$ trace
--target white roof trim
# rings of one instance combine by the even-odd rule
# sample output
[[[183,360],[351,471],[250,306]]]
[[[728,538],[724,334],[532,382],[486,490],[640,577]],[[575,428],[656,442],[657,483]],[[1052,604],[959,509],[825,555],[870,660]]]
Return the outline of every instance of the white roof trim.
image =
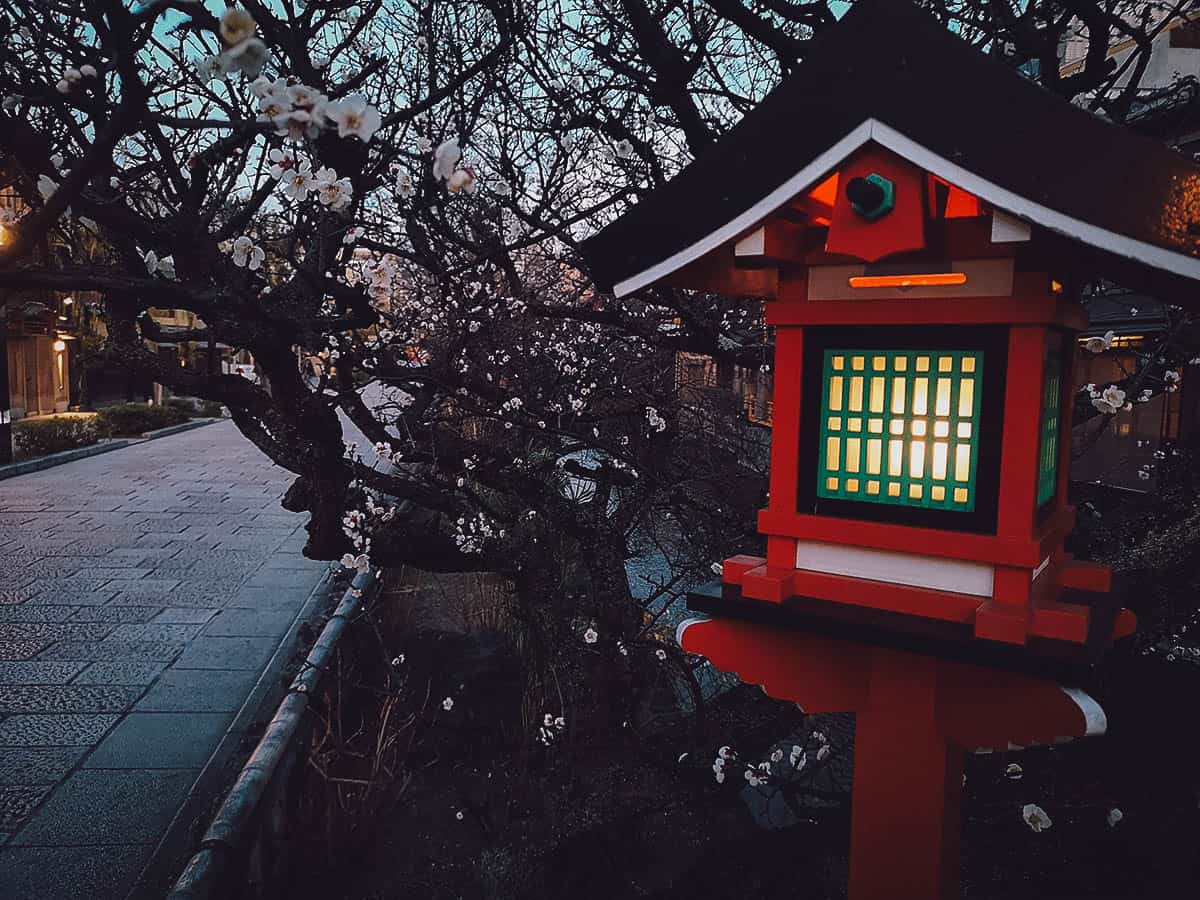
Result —
[[[617,297],[625,296],[662,278],[743,233],[798,193],[813,185],[827,172],[860,147],[872,140],[927,171],[1011,214],[1117,255],[1135,260],[1190,279],[1200,280],[1200,260],[1107,230],[1046,207],[999,186],[940,156],[886,124],[869,118],[765,197],[715,231],[656,264],[616,284],[613,291]]]
[[[1060,685],[1060,689],[1078,706],[1084,717],[1085,723],[1085,736],[1101,735],[1105,733],[1107,728],[1107,718],[1102,708],[1096,700],[1080,689]]]
[[[614,285],[614,294],[618,297],[625,296],[662,278],[741,234],[801,191],[813,185],[827,172],[870,139],[873,120],[866,120],[827,150],[761,200],[723,226],[689,246],[645,270]]]
[[[712,620],[707,617],[690,617],[680,622],[677,627],[676,632],[676,643],[682,647],[682,643],[685,631],[691,626],[698,624],[702,624]]]

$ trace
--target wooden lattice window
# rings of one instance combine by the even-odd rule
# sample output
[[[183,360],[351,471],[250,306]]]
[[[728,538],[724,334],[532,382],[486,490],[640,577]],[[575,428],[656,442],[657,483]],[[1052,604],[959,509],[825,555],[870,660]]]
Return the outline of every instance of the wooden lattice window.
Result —
[[[983,352],[970,350],[876,350],[826,349],[823,367],[817,497],[965,512],[975,510]]]

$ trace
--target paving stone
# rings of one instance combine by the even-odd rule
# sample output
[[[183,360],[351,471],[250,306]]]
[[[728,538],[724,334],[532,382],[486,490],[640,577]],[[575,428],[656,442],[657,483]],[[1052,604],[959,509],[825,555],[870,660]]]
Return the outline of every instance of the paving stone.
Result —
[[[260,673],[256,670],[190,670],[168,669],[153,685],[134,707],[134,712],[217,712],[234,713],[240,709],[258,680]]]
[[[0,785],[0,831],[15,831],[33,811],[40,802],[52,789],[53,785]]]
[[[182,642],[142,641],[115,641],[107,640],[98,642],[60,642],[51,646],[39,655],[39,659],[56,660],[159,661],[168,662],[182,652],[185,646]]]
[[[220,741],[233,717],[233,712],[133,712],[127,715],[84,762],[85,769],[120,769],[143,770],[203,767]]]
[[[78,606],[67,606],[23,603],[19,605],[4,606],[0,604],[0,623],[9,622],[39,622],[64,623],[75,615],[82,608]]]
[[[110,714],[95,715],[75,714],[39,714],[35,715],[12,715],[0,722],[0,746],[36,747],[41,746],[69,746],[92,745],[121,717]]]
[[[90,900],[122,900],[153,850],[153,844],[91,847],[28,847],[6,846],[4,853],[0,853],[0,880],[11,897],[33,900],[50,900],[54,898],[86,898]]]
[[[119,592],[111,601],[112,606],[142,606],[152,603],[162,606],[170,605],[174,607],[203,608],[216,608],[225,605],[236,591],[223,592],[210,589],[199,591],[180,589],[158,597],[151,597],[141,594],[127,595]]]
[[[127,623],[143,623],[153,620],[163,609],[159,606],[141,606],[107,605],[82,607],[72,620],[76,622],[101,622],[122,624]]]
[[[43,641],[27,640],[19,641],[0,641],[0,661],[17,661],[31,659],[50,645]]]
[[[157,598],[167,596],[173,591],[181,587],[181,580],[172,578],[168,579],[160,578],[143,578],[129,581],[111,582],[116,590],[125,596],[139,596],[158,599]]]
[[[197,624],[175,623],[153,623],[151,624],[125,624],[117,626],[110,637],[115,640],[144,641],[189,641],[200,633],[202,626]]]
[[[174,669],[243,669],[260,671],[279,644],[279,638],[211,637],[202,635],[190,645],[173,665]]]
[[[117,593],[115,588],[72,586],[60,581],[39,579],[30,585],[34,593],[29,602],[56,605],[104,605]]]
[[[87,684],[94,685],[149,685],[165,667],[165,662],[141,662],[115,661],[113,662],[96,662],[89,664],[80,664],[87,666],[71,683],[79,685]]]
[[[46,623],[10,622],[0,624],[0,641],[38,640],[47,642],[64,640],[77,641],[100,641],[112,631],[113,626],[105,623]]]
[[[139,688],[126,686],[9,684],[0,686],[0,714],[29,713],[120,712],[130,707],[142,693]]]
[[[152,621],[156,623],[173,624],[203,624],[213,617],[219,610],[215,608],[193,607],[168,607],[160,612]]]
[[[36,747],[0,748],[0,784],[21,785],[54,784],[61,781],[91,748],[80,746],[40,748]]]
[[[194,770],[104,771],[80,769],[58,787],[36,816],[12,840],[8,849],[15,846],[105,845],[156,841],[169,822],[197,775]]]
[[[78,590],[83,591],[100,589],[105,586],[110,579],[110,575],[96,576],[85,570],[52,579],[43,578],[38,580],[39,588],[52,584],[57,588],[71,591]]]
[[[32,588],[17,586],[18,587],[8,586],[0,589],[0,607],[4,607],[23,603],[35,596],[36,592]]]
[[[236,637],[257,637],[281,634],[289,627],[296,617],[297,610],[295,606],[279,606],[260,608],[227,608],[204,628],[204,634],[213,636]]]
[[[68,662],[22,661],[18,662],[0,662],[0,685],[25,685],[65,684],[81,671],[86,663]]]
[[[148,567],[121,567],[108,564],[108,555],[104,559],[105,565],[92,567],[81,571],[90,579],[96,579],[101,581],[110,580],[135,580],[144,578],[150,575],[152,569]]]

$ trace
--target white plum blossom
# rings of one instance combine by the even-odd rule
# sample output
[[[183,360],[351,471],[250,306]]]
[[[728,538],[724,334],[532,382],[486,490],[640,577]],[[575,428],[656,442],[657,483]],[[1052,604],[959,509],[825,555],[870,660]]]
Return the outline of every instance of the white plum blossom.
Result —
[[[329,103],[325,107],[325,116],[337,126],[339,137],[356,136],[365,143],[369,142],[382,123],[382,118],[378,110],[369,104],[364,96],[356,93],[343,99]]]
[[[549,713],[545,713],[542,723],[539,727],[538,739],[544,746],[549,746],[562,734],[565,729],[565,719],[562,715],[556,716]]]
[[[1122,811],[1118,808],[1113,807],[1107,814],[1106,819],[1108,825],[1111,829],[1121,822],[1124,817]]]
[[[583,636],[584,642],[590,645],[596,643],[599,636],[597,631],[590,626],[585,632]]]
[[[633,156],[634,148],[631,142],[627,139],[623,139],[616,143],[614,149],[615,154],[618,158],[627,159]]]
[[[367,553],[356,555],[348,553],[343,555],[340,561],[343,567],[356,570],[359,572],[365,572],[371,567]]]
[[[157,274],[170,280],[174,280],[176,276],[174,266],[174,262],[172,256],[167,256],[161,259],[157,255],[154,251],[149,251],[144,254],[143,258],[147,271],[151,276]]]
[[[318,189],[311,168],[311,164],[306,160],[302,160],[295,166],[284,171],[280,179],[285,194],[292,199],[302,201],[307,199],[309,192]]]
[[[415,181],[409,173],[400,173],[397,178],[396,185],[396,194],[403,199],[411,199],[417,192],[417,187]]]
[[[457,138],[451,138],[440,144],[434,152],[433,174],[436,179],[448,180],[455,171],[462,155]]]
[[[447,180],[447,188],[452,193],[458,193],[462,192],[473,193],[475,188],[475,178],[472,170],[468,168],[455,170]]]
[[[419,136],[416,141],[415,145],[418,152],[422,154],[426,154],[432,151],[433,147],[431,139],[425,136]]]
[[[454,706],[454,701],[452,697],[446,696],[441,703],[443,710],[447,711],[451,711]]]
[[[1126,392],[1114,385],[1108,385],[1099,396],[1092,399],[1093,406],[1102,413],[1112,415],[1123,409],[1126,403]]]
[[[254,78],[260,74],[269,56],[269,51],[266,45],[260,40],[256,38],[250,38],[232,47],[223,53],[224,64],[230,72],[243,72],[247,77]]]
[[[1030,802],[1022,807],[1022,817],[1026,824],[1037,834],[1049,829],[1052,825],[1052,821],[1045,811],[1039,806]]]
[[[49,200],[58,188],[59,184],[44,173],[38,177],[37,188],[38,192],[44,201]]]
[[[254,243],[250,237],[243,235],[234,240],[232,247],[232,260],[235,266],[256,270],[260,268],[265,258],[265,251]]]
[[[1102,336],[1095,336],[1088,338],[1085,344],[1085,349],[1096,354],[1103,352],[1111,348],[1115,335],[1113,331],[1109,330]]]
[[[229,45],[234,45],[248,39],[254,35],[256,30],[256,23],[246,10],[238,8],[232,8],[225,11],[220,20],[219,30],[222,38]]]
[[[1181,379],[1181,375],[1179,371],[1175,370],[1168,370],[1163,374],[1163,379],[1165,386],[1165,390],[1169,393],[1173,393],[1179,390]]]
[[[268,156],[271,163],[269,170],[270,175],[279,181],[287,171],[295,168],[302,163],[309,162],[305,157],[288,148],[272,148]]]
[[[196,72],[202,82],[206,83],[225,78],[228,73],[225,61],[220,55],[206,55],[196,60],[194,64]]]
[[[349,177],[338,178],[335,171],[327,167],[324,167],[317,172],[314,181],[319,201],[324,205],[335,211],[341,210],[350,204],[352,197],[352,186]]]
[[[658,411],[655,407],[649,406],[646,409],[646,416],[649,424],[655,431],[660,433],[666,430],[667,426],[667,422],[660,415]]]
[[[714,574],[719,576],[723,575],[723,564],[719,562],[715,562],[710,565],[710,571]]]

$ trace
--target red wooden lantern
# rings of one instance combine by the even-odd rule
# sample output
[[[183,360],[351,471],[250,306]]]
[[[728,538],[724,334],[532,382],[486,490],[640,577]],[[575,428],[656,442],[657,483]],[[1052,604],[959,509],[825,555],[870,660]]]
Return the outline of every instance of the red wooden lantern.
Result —
[[[693,165],[585,244],[595,278],[620,296],[657,283],[764,298],[776,348],[770,500],[758,519],[766,554],[725,559],[721,582],[691,593],[689,607],[714,617],[681,627],[681,645],[811,711],[854,710],[857,720],[850,896],[945,898],[957,895],[957,829],[962,752],[1059,741],[1104,731],[1104,715],[1093,699],[1056,679],[1080,680],[1113,640],[1132,633],[1136,620],[1111,597],[1108,569],[1073,559],[1063,548],[1076,516],[1067,499],[1075,334],[1085,326],[1077,285],[1103,276],[1186,305],[1200,277],[1195,230],[1200,221],[1200,167],[1066,103],[970,48],[908,2],[861,2],[816,41],[802,66]]]

